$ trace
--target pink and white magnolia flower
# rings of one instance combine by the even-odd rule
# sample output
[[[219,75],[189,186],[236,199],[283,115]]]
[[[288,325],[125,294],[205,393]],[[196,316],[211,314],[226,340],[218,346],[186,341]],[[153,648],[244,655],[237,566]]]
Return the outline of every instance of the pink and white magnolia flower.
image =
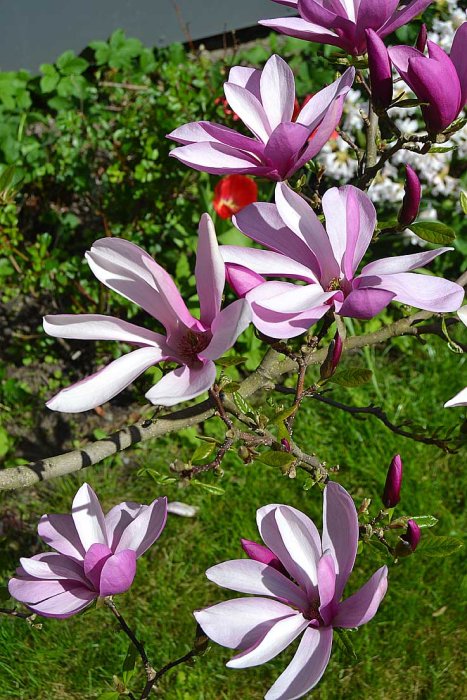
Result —
[[[429,6],[433,0],[412,0],[405,3],[399,10],[400,0],[273,0],[273,1],[297,10],[299,17],[288,17],[259,21],[260,24],[290,36],[314,42],[336,46],[353,55],[364,54],[367,49],[365,29],[373,29],[381,39],[409,22]]]
[[[94,490],[85,482],[74,496],[71,514],[54,514],[42,516],[38,526],[39,537],[56,551],[42,553],[29,558],[20,558],[21,564],[8,586],[11,596],[28,606],[31,610],[45,617],[66,618],[77,613],[89,605],[97,598],[123,593],[130,588],[136,573],[136,561],[159,537],[165,525],[167,514],[167,499],[163,497],[155,500],[148,506],[126,501],[114,507],[105,516]]]
[[[212,219],[206,214],[201,217],[195,274],[200,306],[200,320],[191,315],[170,275],[141,248],[126,240],[115,238],[98,239],[86,255],[87,261],[97,278],[108,287],[141,307],[165,327],[166,336],[110,316],[98,315],[58,315],[44,317],[44,329],[50,335],[66,339],[115,340],[137,346],[136,350],[124,355],[89,377],[61,391],[46,404],[50,409],[65,412],[82,412],[98,406],[114,397],[151,366],[165,360],[177,362],[180,367],[168,373],[146,393],[146,398],[154,404],[168,406],[196,397],[210,388],[215,380],[216,368],[213,361],[225,353],[250,323],[251,314],[246,301],[238,300],[221,310],[221,303],[225,280],[225,267],[220,254]]]
[[[293,71],[279,56],[273,55],[266,63],[263,70],[237,66],[230,70],[228,81],[224,85],[225,95],[230,106],[253,134],[253,139],[221,125],[205,121],[189,123],[174,130],[168,137],[184,145],[171,151],[170,155],[196,170],[218,175],[233,173],[253,174],[277,181],[285,180],[316,155],[330,138],[341,118],[344,98],[351,87],[355,76],[354,68],[348,68],[341,77],[314,95],[301,110],[294,122],[295,84]]]
[[[444,407],[450,407],[467,406],[467,387],[466,387],[451,399],[444,404]],[[465,326],[467,326],[467,305],[459,309],[457,313],[460,319]]]
[[[268,251],[238,246],[221,246],[220,250],[227,266],[229,282],[237,294],[245,295],[252,308],[253,322],[262,333],[275,338],[288,338],[300,335],[332,308],[340,315],[369,320],[393,301],[436,312],[456,311],[460,306],[464,295],[464,289],[457,284],[434,276],[414,274],[410,271],[424,266],[436,257],[453,248],[445,248],[408,255],[386,258],[368,263],[357,276],[357,269],[371,242],[377,220],[375,208],[367,195],[356,187],[348,186],[329,189],[323,197],[323,208],[326,219],[326,230],[304,199],[283,183],[276,184],[275,204],[260,202],[248,206],[233,218],[234,225],[250,238],[267,247]],[[304,286],[282,281],[265,281],[263,276],[287,277],[305,281]]]
[[[268,505],[256,511],[258,528],[266,547],[249,542],[244,547],[251,558],[228,561],[212,567],[206,573],[209,580],[222,587],[254,595],[225,601],[194,613],[196,619],[208,637],[223,646],[241,651],[226,664],[231,668],[247,668],[270,661],[302,634],[302,638],[293,659],[265,696],[265,700],[293,700],[301,697],[312,689],[322,677],[330,658],[334,628],[354,628],[369,622],[375,615],[387,589],[387,566],[380,568],[361,589],[341,602],[342,593],[355,563],[359,534],[359,528],[356,508],[349,494],[337,483],[329,482],[324,491],[323,516],[323,531],[321,539],[315,524],[303,513],[287,505]]]

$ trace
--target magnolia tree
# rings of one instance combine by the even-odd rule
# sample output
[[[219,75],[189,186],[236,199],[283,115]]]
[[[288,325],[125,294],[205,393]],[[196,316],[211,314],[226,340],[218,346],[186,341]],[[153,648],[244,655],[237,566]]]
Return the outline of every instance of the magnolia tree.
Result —
[[[30,619],[32,615],[67,619],[96,602],[109,608],[140,656],[147,678],[141,690],[119,689],[130,698],[147,698],[168,670],[205,652],[209,640],[236,651],[226,666],[241,669],[266,663],[299,637],[299,645],[289,665],[265,693],[267,700],[290,700],[304,696],[321,680],[330,657],[334,635],[371,622],[388,589],[388,567],[380,567],[358,591],[349,597],[345,589],[354,568],[359,540],[375,541],[396,559],[414,554],[421,537],[422,518],[393,514],[400,500],[403,466],[399,454],[390,463],[380,509],[371,515],[367,498],[357,511],[351,496],[338,482],[324,463],[294,439],[294,426],[306,398],[327,403],[337,411],[373,415],[394,433],[451,451],[451,439],[393,424],[381,407],[351,407],[328,397],[329,382],[358,386],[365,370],[340,371],[342,354],[402,336],[438,335],[455,345],[447,330],[467,318],[463,303],[466,274],[456,281],[418,272],[440,255],[449,255],[452,248],[444,247],[374,260],[371,244],[388,233],[403,233],[408,226],[431,242],[449,242],[451,234],[444,224],[416,227],[422,189],[415,169],[407,164],[405,194],[397,219],[382,226],[368,189],[392,158],[408,152],[422,170],[425,156],[456,135],[465,123],[459,116],[467,100],[467,22],[459,25],[449,53],[428,38],[423,24],[415,46],[387,46],[384,39],[425,10],[430,0],[413,0],[400,7],[397,0],[276,0],[298,11],[297,17],[261,21],[264,25],[300,39],[336,46],[337,78],[298,106],[293,71],[278,55],[272,55],[261,70],[245,66],[232,67],[224,87],[226,106],[237,128],[200,120],[178,127],[167,137],[178,143],[170,155],[193,169],[222,176],[215,189],[215,210],[257,246],[219,245],[210,215],[201,216],[195,270],[199,312],[193,315],[169,274],[147,253],[129,240],[109,237],[96,241],[85,257],[93,274],[109,289],[137,305],[149,315],[144,328],[116,317],[94,314],[45,316],[43,330],[54,338],[116,341],[135,348],[48,400],[49,410],[72,413],[87,411],[109,401],[152,366],[161,364],[163,376],[145,395],[157,407],[170,407],[208,393],[210,397],[185,409],[155,415],[83,449],[0,472],[0,488],[16,489],[81,470],[133,445],[219,416],[225,427],[223,440],[213,441],[200,464],[186,464],[176,473],[185,480],[220,469],[225,455],[234,447],[246,463],[255,458],[292,476],[298,468],[306,471],[324,501],[322,535],[307,515],[288,504],[257,504],[258,541],[240,540],[245,557],[212,565],[205,574],[211,582],[244,595],[193,612],[198,625],[192,651],[156,670],[142,644],[113,599],[132,586],[138,559],[157,540],[166,524],[167,511],[184,514],[188,507],[161,496],[147,506],[128,501],[116,505],[105,515],[93,490],[86,483],[77,491],[68,514],[43,515],[37,528],[46,548],[43,553],[23,558],[9,585],[10,595],[30,610],[2,609],[4,613]],[[309,185],[314,159],[337,133],[354,153],[356,165],[352,181],[322,192],[322,170],[314,191]],[[250,323],[264,344],[264,357],[256,371],[235,384],[223,370],[239,361],[231,350]],[[362,149],[340,125],[347,98],[354,85],[361,91],[360,117],[367,144]],[[370,334],[347,336],[348,319],[371,319],[392,304],[399,304],[399,319]],[[275,412],[262,411],[264,398],[272,389],[291,396],[288,407]],[[404,133],[397,122],[407,108],[420,110],[419,129]],[[272,181],[271,201],[259,203],[256,183],[250,176]],[[453,398],[446,396],[446,407],[466,406],[466,388]],[[306,370],[319,365],[319,379],[311,383]]]

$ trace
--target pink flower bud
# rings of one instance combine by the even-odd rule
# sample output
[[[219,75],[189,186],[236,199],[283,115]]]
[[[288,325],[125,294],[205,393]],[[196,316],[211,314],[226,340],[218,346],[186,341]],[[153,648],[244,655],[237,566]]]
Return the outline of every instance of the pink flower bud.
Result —
[[[407,226],[411,224],[417,217],[419,209],[421,197],[421,185],[417,175],[410,165],[406,165],[406,176],[405,193],[401,208],[398,215],[398,220],[400,224]]]
[[[389,467],[382,498],[382,502],[386,508],[394,508],[399,502],[402,482],[403,466],[401,458],[399,454],[396,454],[393,458]]]
[[[410,547],[413,553],[415,551],[420,541],[421,535],[421,531],[419,525],[412,519],[408,521],[406,533],[401,537]]]
[[[250,559],[257,561],[270,566],[282,572],[286,571],[280,561],[269,548],[256,542],[245,539],[241,539],[241,546]]]
[[[373,104],[377,108],[384,110],[388,108],[392,100],[393,92],[393,87],[391,67],[391,63],[388,52],[382,40],[374,30],[370,29],[366,29],[369,69]]]
[[[427,40],[427,29],[425,24],[423,23],[420,28],[420,29],[416,42],[415,46],[419,51],[423,53],[425,51]]]
[[[337,331],[336,335],[329,345],[326,357],[320,368],[320,376],[321,380],[329,379],[334,373],[341,357],[343,346],[342,339]]]
[[[339,363],[341,356],[343,348],[343,342],[341,337],[337,331],[334,337],[334,346],[332,356],[332,362],[331,366],[332,368],[332,372],[334,373]]]
[[[289,440],[286,438],[282,438],[281,440],[281,444],[284,449],[286,452],[290,452],[291,450],[291,448]]]

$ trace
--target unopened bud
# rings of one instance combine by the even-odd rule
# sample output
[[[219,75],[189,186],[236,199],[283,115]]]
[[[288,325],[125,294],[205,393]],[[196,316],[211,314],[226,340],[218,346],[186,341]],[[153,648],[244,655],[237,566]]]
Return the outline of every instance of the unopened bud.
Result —
[[[415,520],[412,519],[408,521],[406,533],[402,537],[403,540],[408,543],[413,553],[415,551],[420,541],[421,537],[421,530]]]
[[[252,289],[265,282],[265,278],[251,270],[240,265],[230,263],[225,266],[226,280],[236,295],[240,298],[244,298],[248,292]]]
[[[338,332],[337,332],[334,338],[329,345],[326,357],[320,368],[320,378],[323,380],[330,378],[334,373],[340,360],[341,354],[342,354],[343,344],[342,339]]]
[[[421,185],[417,175],[413,169],[408,165],[406,165],[406,176],[405,193],[400,211],[398,215],[398,222],[404,226],[407,226],[414,222],[418,214],[421,198]]]
[[[291,446],[289,440],[286,438],[282,438],[281,441],[281,445],[286,452],[291,452]]]
[[[241,539],[241,546],[250,559],[251,559],[270,566],[282,572],[286,571],[280,561],[269,548],[256,542],[245,539]]]
[[[382,498],[382,502],[386,508],[394,508],[399,502],[402,482],[403,468],[401,457],[397,454],[393,458],[389,467]]]
[[[421,26],[416,42],[415,46],[419,51],[423,53],[425,50],[427,42],[427,29],[425,24],[423,23]]]
[[[371,91],[373,104],[376,109],[386,110],[391,103],[393,95],[393,87],[391,65],[388,51],[384,43],[377,33],[371,29],[365,29],[366,34]]]

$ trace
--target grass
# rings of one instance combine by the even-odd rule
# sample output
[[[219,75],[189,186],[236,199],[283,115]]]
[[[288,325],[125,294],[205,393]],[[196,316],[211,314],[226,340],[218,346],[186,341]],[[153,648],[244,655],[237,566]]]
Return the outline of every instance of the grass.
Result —
[[[17,537],[4,540],[0,561],[0,572],[6,583],[19,558],[41,550],[33,531],[42,512],[67,512],[77,487],[86,479],[94,487],[105,508],[126,499],[148,502],[159,494],[200,506],[196,519],[182,519],[172,515],[159,542],[138,561],[138,571],[132,590],[116,599],[121,611],[143,640],[156,669],[190,649],[195,627],[191,610],[234,596],[206,582],[204,570],[218,561],[240,557],[239,536],[256,539],[255,508],[270,502],[284,502],[305,510],[319,524],[322,500],[318,486],[304,491],[305,476],[290,479],[261,464],[243,465],[234,454],[226,463],[223,479],[205,478],[225,488],[224,496],[210,495],[197,485],[156,485],[148,476],[136,477],[137,470],[145,465],[167,474],[169,461],[188,458],[195,446],[194,429],[111,460],[74,477],[39,485],[36,489],[4,498],[3,511],[8,508],[24,517],[24,527]],[[336,647],[324,678],[311,696],[320,700],[369,698],[373,700],[444,699],[459,697],[466,665],[461,651],[465,637],[462,627],[463,549],[448,558],[433,559],[416,554],[390,567],[390,583],[387,595],[375,619],[352,636],[358,659],[353,661]],[[330,465],[341,464],[336,478],[349,490],[358,506],[363,497],[374,498],[372,508],[376,514],[387,468],[393,453],[401,452],[405,467],[402,501],[395,514],[431,514],[440,519],[435,534],[460,536],[463,529],[462,510],[466,481],[461,455],[444,455],[439,449],[397,437],[372,417],[361,420],[312,401],[302,407],[296,426],[296,438],[303,448],[315,452]],[[107,609],[93,609],[66,621],[43,620],[39,630],[18,619],[0,618],[0,699],[33,700],[92,699],[113,688],[112,675],[119,674],[129,645]],[[390,351],[376,350],[346,362],[375,367],[375,382],[353,390],[336,387],[332,392],[335,399],[361,406],[382,397],[389,415],[399,421],[409,418],[432,425],[458,425],[464,409],[443,410],[442,403],[461,389],[460,358],[450,353],[438,338],[423,347],[412,341],[397,341]],[[284,668],[292,648],[264,666],[238,672],[224,667],[232,652],[214,645],[192,666],[182,666],[164,676],[157,693],[171,700],[259,700]],[[351,592],[383,562],[378,550],[365,545],[349,584]],[[144,679],[139,674],[132,683],[136,692]],[[206,430],[220,430],[213,421]]]

